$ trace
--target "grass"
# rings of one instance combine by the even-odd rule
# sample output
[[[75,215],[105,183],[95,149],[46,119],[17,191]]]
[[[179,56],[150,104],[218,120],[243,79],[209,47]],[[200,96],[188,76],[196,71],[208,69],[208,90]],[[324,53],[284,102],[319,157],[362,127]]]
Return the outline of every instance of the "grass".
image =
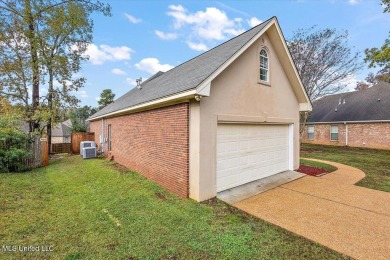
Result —
[[[332,161],[352,166],[360,169],[366,173],[366,177],[359,181],[356,185],[373,189],[390,192],[390,151],[386,150],[380,150],[361,148],[326,146],[306,144],[302,145],[303,150],[301,153],[301,157],[321,159]]]
[[[337,167],[327,164],[319,162],[302,159],[300,159],[300,163],[301,165],[305,165],[314,167],[321,168],[327,170],[329,173],[337,170]]]
[[[180,198],[135,173],[118,167],[104,159],[83,160],[78,156],[51,161],[48,167],[21,174],[0,174],[0,245],[26,245],[53,246],[54,252],[15,252],[5,253],[0,251],[0,259],[9,258],[98,259],[259,259],[341,259],[342,255],[266,222],[246,214],[218,200],[211,200],[204,203],[198,203],[189,199]]]

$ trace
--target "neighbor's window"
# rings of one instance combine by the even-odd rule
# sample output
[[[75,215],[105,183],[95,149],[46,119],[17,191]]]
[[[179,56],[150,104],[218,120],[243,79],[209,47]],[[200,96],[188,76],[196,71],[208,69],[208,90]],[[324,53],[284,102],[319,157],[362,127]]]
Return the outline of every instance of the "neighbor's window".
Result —
[[[261,49],[260,54],[260,81],[263,81],[268,82],[269,80],[269,63],[268,54],[266,50],[265,49]]]
[[[307,136],[308,140],[314,140],[314,126],[307,126]]]
[[[337,125],[335,126],[331,126],[330,129],[330,136],[331,134],[330,139],[332,141],[338,141],[339,139],[338,131],[338,127]]]
[[[112,139],[111,141],[112,137],[111,139],[112,131],[112,127],[110,123],[108,126],[108,151],[112,151]]]

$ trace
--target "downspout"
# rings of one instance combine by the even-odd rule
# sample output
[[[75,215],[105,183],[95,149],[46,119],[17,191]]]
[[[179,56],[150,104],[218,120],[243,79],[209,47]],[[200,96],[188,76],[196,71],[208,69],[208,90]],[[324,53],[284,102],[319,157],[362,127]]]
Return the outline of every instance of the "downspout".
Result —
[[[100,141],[101,148],[101,152],[103,155],[104,151],[104,147],[105,133],[105,121],[103,117],[102,120],[102,133],[101,137],[99,141]]]
[[[348,146],[348,126],[347,122],[344,122],[345,126],[345,145]]]

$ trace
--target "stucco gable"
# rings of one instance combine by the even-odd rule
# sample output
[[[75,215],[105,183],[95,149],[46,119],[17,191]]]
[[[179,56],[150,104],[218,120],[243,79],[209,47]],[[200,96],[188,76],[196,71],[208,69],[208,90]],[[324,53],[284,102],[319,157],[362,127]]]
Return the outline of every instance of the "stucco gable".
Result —
[[[151,108],[151,106],[162,106],[175,101],[192,99],[197,96],[209,96],[211,84],[211,81],[217,76],[238,57],[262,35],[266,33],[272,37],[278,52],[278,55],[288,76],[295,93],[299,101],[300,106],[300,111],[306,111],[311,110],[311,105],[295,67],[276,18],[274,17],[228,41],[184,63],[172,69],[165,73],[143,83],[141,89],[134,88],[111,104],[91,116],[91,121],[106,117],[112,117],[118,115]]]

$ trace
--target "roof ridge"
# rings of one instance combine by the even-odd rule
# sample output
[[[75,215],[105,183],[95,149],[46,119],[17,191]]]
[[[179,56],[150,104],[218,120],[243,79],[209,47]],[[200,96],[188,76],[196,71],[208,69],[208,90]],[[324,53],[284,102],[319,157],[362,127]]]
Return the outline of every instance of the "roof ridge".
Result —
[[[224,45],[233,40],[243,35],[244,34],[248,33],[254,29],[265,24],[270,22],[275,16],[272,16],[272,17],[261,23],[257,25],[246,31],[245,31],[238,35],[224,42],[223,42],[216,46],[204,52],[203,52],[196,56],[180,64],[165,72],[163,73],[165,74],[187,63],[199,57],[204,55],[217,48]],[[252,39],[254,36],[251,38]]]
[[[338,95],[349,94],[355,94],[362,93],[362,91],[370,91],[375,87],[383,85],[387,85],[387,83],[390,87],[390,83],[385,82],[383,81],[379,81],[379,82],[366,89],[360,90],[356,90],[344,92],[331,94],[324,96],[314,101],[314,102],[327,98],[333,97]]]
[[[248,43],[274,20],[274,16],[234,37],[186,61],[158,76],[154,78],[157,73],[141,84],[143,91],[139,91],[137,88],[133,88],[128,91],[109,105],[96,112],[90,119],[120,110],[124,108],[140,104],[147,101],[150,101],[197,88],[200,84],[228,61]]]

